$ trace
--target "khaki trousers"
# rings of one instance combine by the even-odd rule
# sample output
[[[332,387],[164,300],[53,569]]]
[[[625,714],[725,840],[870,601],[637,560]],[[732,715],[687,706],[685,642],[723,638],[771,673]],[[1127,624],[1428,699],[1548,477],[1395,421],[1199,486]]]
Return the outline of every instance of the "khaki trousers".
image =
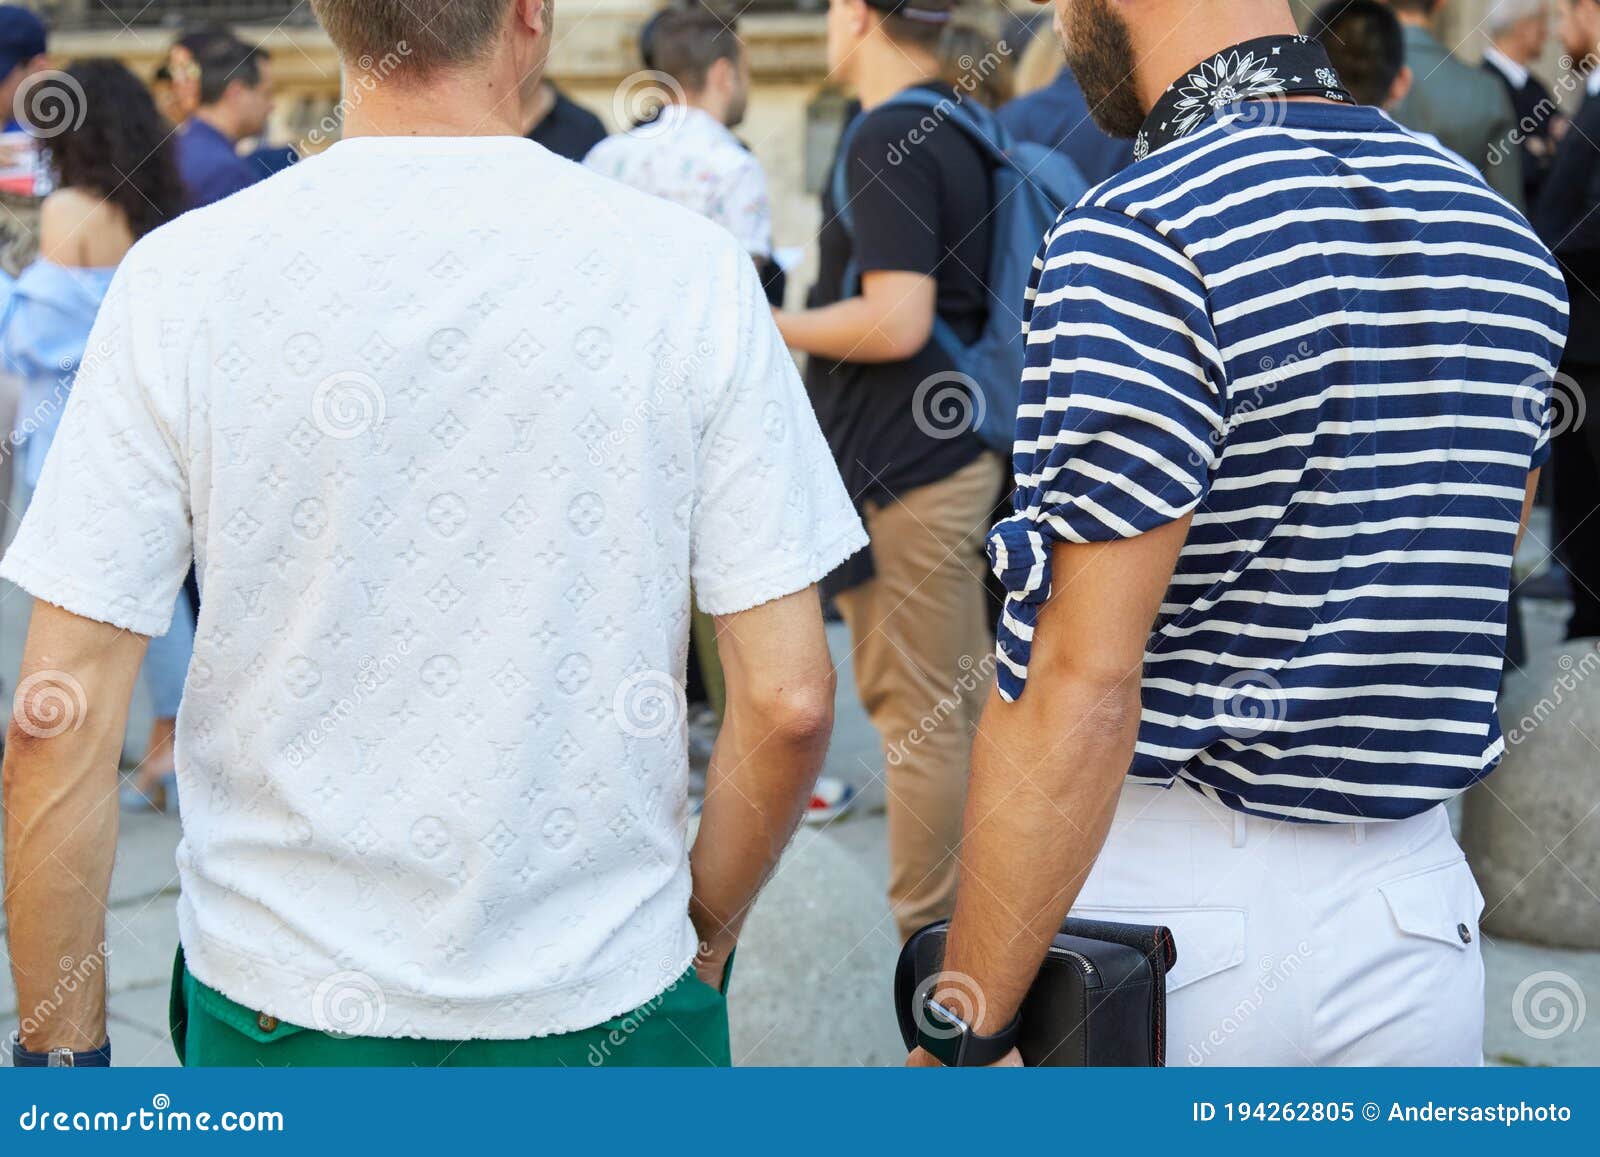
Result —
[[[876,571],[872,581],[838,595],[835,601],[852,634],[854,674],[860,700],[885,745],[890,857],[889,901],[903,940],[926,924],[952,915],[957,879],[957,855],[973,733],[993,679],[993,646],[985,600],[985,538],[1003,481],[999,458],[987,453],[944,480],[911,490],[889,505],[868,505],[865,514]]]

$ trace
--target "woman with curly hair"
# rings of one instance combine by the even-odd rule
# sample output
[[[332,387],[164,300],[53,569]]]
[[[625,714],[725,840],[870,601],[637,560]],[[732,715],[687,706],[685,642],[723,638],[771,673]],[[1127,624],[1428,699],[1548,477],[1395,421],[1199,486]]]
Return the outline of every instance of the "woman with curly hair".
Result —
[[[143,84],[122,64],[112,59],[81,61],[31,87],[22,112],[25,128],[42,142],[54,188],[41,207],[39,258],[14,279],[0,275],[0,363],[21,382],[20,406],[7,448],[13,458],[13,533],[36,487],[80,364],[94,353],[87,349],[95,317],[119,263],[137,240],[183,211],[183,195],[167,126]],[[171,803],[172,741],[175,719],[193,643],[193,611],[185,593],[178,600],[171,632],[150,645],[144,673],[156,716],[139,779],[124,793],[125,804],[140,809],[165,810]],[[6,630],[7,642],[15,647],[24,631]],[[8,654],[8,670],[15,672],[18,665]]]

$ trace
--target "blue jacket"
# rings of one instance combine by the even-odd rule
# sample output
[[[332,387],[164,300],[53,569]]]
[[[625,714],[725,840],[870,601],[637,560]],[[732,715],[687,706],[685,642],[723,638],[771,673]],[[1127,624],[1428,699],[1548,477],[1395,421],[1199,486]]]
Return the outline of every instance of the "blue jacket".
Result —
[[[74,379],[83,360],[93,324],[116,271],[111,268],[70,268],[40,259],[15,278],[0,272],[0,367],[20,379],[22,387],[17,416],[10,439],[17,455],[17,477],[29,487],[36,486],[47,454],[58,427]]]
[[[187,194],[186,209],[200,208],[221,200],[261,180],[266,174],[239,155],[233,142],[212,126],[197,118],[191,118],[177,134],[177,159],[180,178]]]

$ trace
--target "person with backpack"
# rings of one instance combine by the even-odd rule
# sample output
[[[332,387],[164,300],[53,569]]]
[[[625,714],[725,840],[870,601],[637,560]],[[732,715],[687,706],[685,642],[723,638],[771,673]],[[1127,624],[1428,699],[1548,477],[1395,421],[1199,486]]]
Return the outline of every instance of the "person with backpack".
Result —
[[[994,676],[982,543],[1004,483],[999,447],[1009,448],[1022,362],[1019,324],[1029,265],[1044,231],[1063,204],[1050,204],[999,154],[1005,135],[966,85],[940,81],[940,35],[953,14],[953,0],[831,0],[827,49],[833,77],[858,93],[863,110],[847,127],[824,203],[819,275],[806,310],[776,315],[791,349],[808,354],[807,389],[850,493],[867,523],[871,546],[824,583],[851,631],[857,692],[884,744],[887,762],[891,905],[902,938],[953,911],[959,834],[972,732]],[[1019,255],[1007,244],[1019,207],[1032,209],[1032,237]]]

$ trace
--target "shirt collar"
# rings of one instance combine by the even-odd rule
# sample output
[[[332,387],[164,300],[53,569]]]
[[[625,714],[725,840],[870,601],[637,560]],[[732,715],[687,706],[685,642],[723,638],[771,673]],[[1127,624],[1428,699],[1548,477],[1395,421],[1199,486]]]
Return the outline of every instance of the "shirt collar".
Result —
[[[1600,68],[1596,68],[1587,74],[1585,81],[1585,92],[1588,97],[1593,97],[1600,96]]]
[[[1484,60],[1498,71],[1517,90],[1524,88],[1529,81],[1529,70],[1506,55],[1491,43],[1484,50]]]
[[[1135,160],[1192,133],[1229,107],[1269,97],[1313,96],[1354,105],[1355,101],[1345,89],[1322,45],[1304,35],[1280,35],[1253,39],[1237,44],[1195,65],[1166,89],[1149,115],[1135,142]]]

